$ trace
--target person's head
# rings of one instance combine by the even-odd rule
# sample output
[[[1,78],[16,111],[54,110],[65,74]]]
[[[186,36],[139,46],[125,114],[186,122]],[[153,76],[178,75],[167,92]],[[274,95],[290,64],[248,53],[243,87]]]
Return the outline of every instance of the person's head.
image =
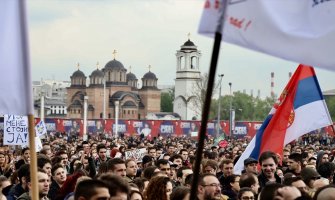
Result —
[[[193,170],[185,166],[184,166],[180,168],[179,168],[177,172],[177,179],[182,186],[185,186],[185,180],[187,176],[187,175],[192,174],[193,174]]]
[[[129,198],[129,200],[143,200],[143,196],[142,193],[136,190],[132,190],[130,193]]]
[[[159,159],[158,161],[157,159],[156,165],[160,171],[165,172],[167,176],[170,176],[171,168],[169,163],[170,162],[164,159]]]
[[[25,190],[26,189],[28,181],[26,180],[30,180],[30,165],[28,164],[23,164],[18,170],[17,174],[18,176],[19,182],[22,186]]]
[[[168,150],[167,151],[169,155],[170,155],[174,154],[175,150],[175,145],[174,145],[170,143],[169,145],[168,143]]]
[[[156,158],[156,148],[152,147],[149,147],[148,150],[148,155],[153,158]]]
[[[266,151],[262,153],[259,158],[259,162],[261,166],[262,173],[268,178],[273,178],[275,175],[276,170],[278,163],[277,157],[275,153],[270,151]]]
[[[74,199],[77,200],[109,200],[110,196],[107,184],[100,180],[95,180],[90,179],[86,180],[80,181],[76,187],[75,192]]]
[[[27,146],[26,148],[23,148],[21,152],[21,155],[26,164],[30,163],[30,150]]]
[[[178,165],[177,166],[176,169],[177,169],[181,167],[182,167],[182,163],[183,161],[182,156],[178,154],[175,154],[171,156],[169,160],[174,164]]]
[[[288,148],[284,148],[283,151],[283,162],[286,166],[286,164],[289,158],[289,156],[291,153],[290,154],[290,149]]]
[[[271,184],[266,184],[261,191],[258,197],[259,200],[265,200],[274,199],[275,195],[276,195],[276,191],[280,188],[282,188],[284,185],[276,183],[269,183]]]
[[[170,197],[170,200],[189,200],[190,194],[190,188],[182,186],[178,186],[180,187],[176,187],[173,191]]]
[[[314,197],[313,199],[316,200],[333,200],[334,198],[335,189],[334,185],[326,185],[328,186],[324,186],[320,188],[315,192]]]
[[[309,188],[313,188],[314,186],[314,184],[315,180],[320,179],[321,176],[320,175],[315,169],[309,168],[305,168],[303,169],[302,169],[301,173],[301,177],[302,179]]]
[[[129,159],[125,161],[126,167],[126,175],[130,177],[135,177],[137,172],[138,167],[136,162],[134,160],[130,159]]]
[[[221,187],[220,183],[218,179],[215,175],[211,174],[202,174],[204,175],[200,175],[198,184],[197,193],[199,200],[212,199],[219,199],[221,196]]]
[[[233,175],[230,175],[226,177],[225,178],[224,184],[224,188],[232,190],[237,193],[240,189],[239,180],[240,182],[240,176],[232,174]]]
[[[42,169],[48,174],[49,178],[52,176],[51,171],[52,168],[51,161],[48,157],[43,155],[39,155],[37,159],[37,166]]]
[[[66,174],[66,173],[62,165],[61,164],[57,164],[53,166],[51,170],[53,180],[59,185],[61,185],[65,182],[67,177]]]
[[[253,190],[251,188],[247,187],[242,187],[244,188],[241,188],[237,196],[238,196],[238,200],[254,200],[255,198],[255,194]]]
[[[126,181],[126,180],[119,176],[106,173],[108,174],[104,174],[97,178],[107,184],[109,192],[111,199],[109,200],[127,200],[129,192],[129,185]]]
[[[103,144],[98,144],[97,147],[97,151],[98,155],[101,160],[106,161],[107,157],[107,149],[105,145]]]
[[[123,177],[127,176],[126,175],[126,168],[125,161],[120,158],[112,158],[114,159],[110,159],[107,163],[107,168],[108,172],[113,173],[111,174],[117,175]]]
[[[181,156],[183,161],[189,160],[188,159],[188,153],[187,149],[181,149],[179,153]]]
[[[148,179],[149,181],[154,173],[155,172],[161,171],[155,166],[150,166],[146,168],[143,170],[143,172],[142,176],[147,179]]]
[[[148,186],[144,195],[145,196],[147,200],[165,200],[169,199],[170,196],[173,188],[172,183],[170,180],[170,178],[163,176],[155,176],[157,177],[153,177],[149,182]]]
[[[331,162],[325,162],[321,163],[317,169],[317,172],[323,177],[329,179],[330,182],[332,183],[334,175],[335,168],[335,164]]]
[[[229,159],[226,159],[222,160],[220,164],[221,170],[223,173],[224,177],[226,177],[233,174],[233,169],[234,167],[233,160]]]
[[[44,170],[39,168],[37,174],[38,186],[39,196],[40,198],[45,197],[47,196],[50,188],[50,182],[49,184],[50,179],[48,175]]]
[[[218,163],[214,160],[207,160],[204,165],[203,168],[203,173],[210,173],[216,175],[216,174],[218,167]]]
[[[290,170],[297,173],[300,173],[302,166],[302,154],[300,153],[292,153],[291,156],[290,154],[287,162],[287,165],[289,169]]]
[[[259,182],[257,176],[253,173],[245,173],[247,174],[243,174],[240,178],[240,182],[239,183],[241,188],[243,188],[247,187],[251,189],[255,194],[259,194],[258,193],[260,187]]]
[[[310,157],[308,160],[308,165],[314,165],[312,166],[316,167],[316,160],[318,160],[314,157]]]
[[[63,150],[59,151],[56,155],[62,158],[60,159],[62,160],[61,163],[64,167],[68,165],[69,163],[68,164],[69,161],[67,152]]]
[[[307,187],[305,183],[302,179],[301,177],[297,177],[293,176],[295,177],[289,177],[284,180],[284,185],[291,186],[293,186],[297,188],[301,191],[305,192],[309,192],[308,191]]]
[[[257,167],[258,161],[255,159],[250,157],[250,158],[245,159],[244,162],[244,167],[247,173],[253,173],[257,174],[258,172]]]

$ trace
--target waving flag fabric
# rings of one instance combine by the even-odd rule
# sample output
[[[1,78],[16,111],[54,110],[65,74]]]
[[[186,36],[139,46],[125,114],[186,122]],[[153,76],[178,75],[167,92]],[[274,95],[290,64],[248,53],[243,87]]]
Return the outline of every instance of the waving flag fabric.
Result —
[[[1,0],[0,3],[0,70],[0,114],[11,114],[22,115],[33,114],[32,86],[29,62],[28,43],[25,13],[25,0]]]
[[[270,150],[281,155],[284,145],[285,145],[303,135],[312,131],[332,124],[332,122],[327,107],[323,97],[313,68],[308,66],[299,65],[296,71],[292,77],[277,101],[274,105],[269,114],[256,134],[236,164],[234,169],[235,173],[239,173],[244,169],[243,162],[246,158],[252,157],[257,159],[262,152]]]
[[[222,7],[224,0],[205,0],[205,4],[199,28],[199,33],[213,37],[215,32],[218,30],[218,25],[222,25],[224,21],[223,33],[222,39],[227,42],[285,59],[312,66],[335,70],[335,61],[333,53],[335,52],[335,1],[303,0],[227,0],[227,6],[224,20],[221,13],[224,9]]]

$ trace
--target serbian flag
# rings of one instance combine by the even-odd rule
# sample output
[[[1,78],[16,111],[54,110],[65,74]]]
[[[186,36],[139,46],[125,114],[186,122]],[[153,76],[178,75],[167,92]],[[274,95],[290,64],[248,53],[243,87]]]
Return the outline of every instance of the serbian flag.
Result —
[[[257,160],[263,151],[272,151],[281,155],[285,145],[303,135],[312,131],[332,124],[332,121],[322,94],[313,68],[309,66],[299,65],[289,82],[276,102],[264,122],[239,159],[234,168],[235,173],[240,174],[244,167],[243,163],[245,159],[251,157]]]
[[[309,0],[205,0],[205,3],[198,31],[202,34],[213,37],[215,32],[222,33],[222,39],[227,42],[260,52],[299,63],[332,70],[335,70],[335,61],[334,57],[335,47],[335,1]]]
[[[23,115],[34,114],[33,111],[32,85],[29,58],[29,52],[27,31],[25,3],[27,1],[21,0],[0,0],[0,76],[0,114],[10,114]]]

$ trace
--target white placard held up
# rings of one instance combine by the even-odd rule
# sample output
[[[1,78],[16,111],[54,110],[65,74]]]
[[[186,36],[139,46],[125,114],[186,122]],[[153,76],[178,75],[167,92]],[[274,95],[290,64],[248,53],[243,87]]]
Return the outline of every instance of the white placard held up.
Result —
[[[45,125],[44,121],[41,120],[35,127],[36,136],[39,137],[47,133],[46,125]]]
[[[28,116],[10,115],[5,114],[4,117],[4,137],[3,141],[4,145],[26,145],[29,140],[28,127]]]
[[[136,149],[132,151],[126,151],[125,154],[125,159],[132,159],[136,161],[137,162],[141,162],[143,157],[145,156],[143,155],[146,155],[147,150],[144,148],[140,148],[142,149]]]

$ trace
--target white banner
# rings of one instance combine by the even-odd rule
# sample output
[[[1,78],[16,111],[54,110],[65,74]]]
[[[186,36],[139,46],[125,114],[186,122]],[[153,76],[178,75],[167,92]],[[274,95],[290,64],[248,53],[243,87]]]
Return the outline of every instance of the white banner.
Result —
[[[0,67],[0,114],[9,114],[24,115],[33,114],[32,82],[31,79],[29,59],[29,52],[27,30],[26,25],[25,0],[1,0],[0,3]]]
[[[29,140],[28,127],[28,117],[26,116],[8,115],[4,115],[4,137],[3,141],[4,145],[26,145]]]
[[[225,16],[224,28],[222,37],[224,41],[288,60],[326,69],[335,70],[335,61],[334,57],[335,47],[335,1],[305,0],[228,0]],[[206,0],[199,28],[199,33],[211,36],[213,37],[218,25],[221,24],[220,19],[223,2],[216,0]]]
[[[144,148],[140,148],[142,149],[138,149],[131,151],[126,151],[125,154],[125,159],[133,159],[137,162],[142,162],[142,158],[143,158],[145,154],[146,156],[147,150]]]

